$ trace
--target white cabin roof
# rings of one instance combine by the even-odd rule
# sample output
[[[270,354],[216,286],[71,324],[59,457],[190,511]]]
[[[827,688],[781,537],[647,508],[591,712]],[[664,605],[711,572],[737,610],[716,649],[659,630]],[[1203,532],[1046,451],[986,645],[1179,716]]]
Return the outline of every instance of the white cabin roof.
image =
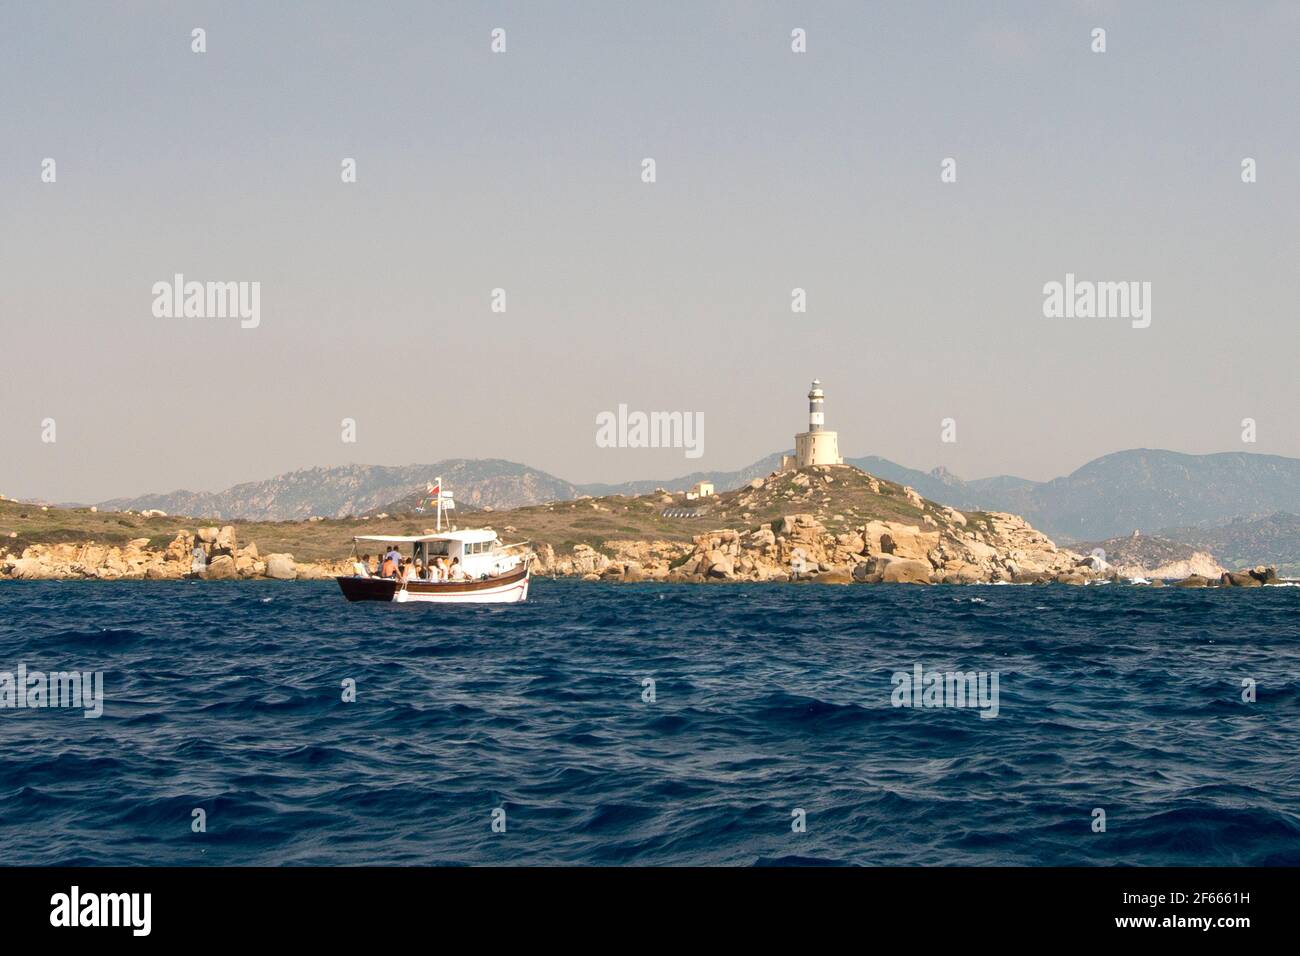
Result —
[[[354,541],[369,541],[395,544],[440,541],[458,541],[464,543],[473,543],[490,542],[496,540],[497,536],[495,531],[488,529],[469,529],[463,530],[423,535],[400,536],[388,535],[368,535],[354,536]]]
[[[468,543],[491,542],[497,539],[497,533],[490,529],[468,529],[452,532],[447,532],[433,536],[432,540],[450,540]]]

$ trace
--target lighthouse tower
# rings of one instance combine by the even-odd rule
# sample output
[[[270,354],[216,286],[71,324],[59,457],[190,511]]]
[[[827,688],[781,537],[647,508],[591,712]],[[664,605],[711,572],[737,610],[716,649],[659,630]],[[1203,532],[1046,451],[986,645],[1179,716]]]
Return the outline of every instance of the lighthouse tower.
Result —
[[[809,432],[819,432],[823,430],[824,422],[824,393],[819,379],[814,379],[808,394],[809,402]]]
[[[837,465],[844,464],[838,450],[838,434],[834,431],[829,431],[824,428],[824,392],[819,380],[814,380],[808,393],[809,405],[809,431],[795,435],[795,453],[793,465],[798,468],[802,468],[814,465]]]

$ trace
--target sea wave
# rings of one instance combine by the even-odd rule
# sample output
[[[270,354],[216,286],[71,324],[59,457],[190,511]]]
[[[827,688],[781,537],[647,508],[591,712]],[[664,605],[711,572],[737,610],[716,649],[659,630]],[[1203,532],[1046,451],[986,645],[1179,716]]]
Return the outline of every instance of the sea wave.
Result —
[[[1300,609],[1287,585],[1243,592],[1172,589],[695,587],[654,584],[613,586],[537,580],[528,603],[508,608],[348,606],[330,582],[267,585],[85,584],[71,594],[51,581],[0,587],[0,670],[103,670],[104,716],[86,720],[79,709],[0,709],[0,849],[8,863],[88,865],[355,864],[623,864],[784,865],[1159,864],[1300,865],[1300,780],[1291,757],[1300,723]],[[998,716],[981,717],[978,707],[895,707],[896,676],[922,671],[998,673]]]

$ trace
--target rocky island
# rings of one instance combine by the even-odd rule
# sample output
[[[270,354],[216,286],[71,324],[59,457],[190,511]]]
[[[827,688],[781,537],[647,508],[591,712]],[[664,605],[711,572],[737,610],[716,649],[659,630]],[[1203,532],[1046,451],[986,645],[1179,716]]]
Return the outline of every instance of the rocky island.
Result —
[[[1052,583],[1072,585],[1149,576],[1150,569],[1060,547],[1016,514],[959,510],[925,499],[910,487],[880,479],[849,464],[790,465],[740,488],[703,496],[659,490],[649,495],[587,497],[503,511],[465,513],[463,523],[495,528],[504,539],[533,542],[535,574],[603,581],[893,583],[927,584]],[[351,538],[358,534],[416,534],[428,531],[428,515],[409,512],[275,522],[234,522],[217,527],[172,516],[56,508],[0,500],[0,580],[79,579],[110,580],[164,580],[190,577],[192,550],[199,545],[207,557],[206,580],[256,579],[309,580],[350,573]],[[1184,586],[1256,586],[1276,579],[1268,568],[1222,571],[1207,554],[1185,563]]]

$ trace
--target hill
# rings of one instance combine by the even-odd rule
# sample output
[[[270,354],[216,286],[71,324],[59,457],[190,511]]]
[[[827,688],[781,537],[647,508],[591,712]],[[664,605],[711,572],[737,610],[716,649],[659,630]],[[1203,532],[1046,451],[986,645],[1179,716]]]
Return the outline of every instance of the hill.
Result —
[[[636,581],[643,576],[673,580],[785,580],[794,572],[832,583],[891,581],[919,583],[997,581],[1086,583],[1094,572],[1079,565],[1079,556],[1059,548],[1016,516],[997,513],[963,513],[924,498],[911,489],[846,465],[805,468],[757,477],[739,488],[694,501],[668,493],[637,497],[613,496],[535,506],[493,516],[498,528],[536,542],[543,572]]]
[[[1086,553],[1103,552],[1104,559],[1123,576],[1171,579],[1182,579],[1194,575],[1210,578],[1219,578],[1225,569],[1212,553],[1206,550],[1158,536],[1140,534],[1075,545],[1073,549]]]
[[[618,495],[553,502],[474,516],[472,524],[490,522],[508,541],[531,540],[538,554],[538,572],[639,580],[642,576],[673,580],[784,580],[794,573],[832,583],[855,581],[946,582],[1058,580],[1084,584],[1092,572],[1016,516],[994,513],[963,513],[923,498],[911,489],[846,466],[819,466],[753,479],[741,488],[689,503],[681,493],[631,497]],[[200,529],[191,519],[36,507],[3,500],[0,504],[0,573],[19,578],[72,577],[108,579],[177,578],[187,573],[195,535],[226,545],[223,575],[241,577],[271,575],[274,567],[312,578],[345,571],[353,535],[421,533],[431,522],[427,513],[275,522],[231,522],[228,527]]]
[[[773,453],[743,468],[730,471],[709,471],[695,472],[673,478],[654,480],[640,480],[614,484],[591,483],[578,486],[581,493],[595,497],[617,495],[631,496],[649,494],[660,488],[670,491],[684,491],[700,481],[711,481],[719,491],[736,489],[752,480],[769,474],[779,468],[783,454],[793,455],[793,448],[784,453]]]
[[[887,481],[912,488],[927,499],[963,510],[992,510],[1019,514],[1045,533],[1062,542],[1101,540],[1172,527],[1208,529],[1241,518],[1252,520],[1279,512],[1300,512],[1300,460],[1276,456],[1241,453],[1191,455],[1161,450],[1133,449],[1097,458],[1066,476],[1043,482],[1005,475],[966,480],[941,467],[925,473],[878,456],[847,458],[846,463]],[[736,471],[695,473],[675,479],[608,485],[577,486],[587,495],[646,494],[658,487],[681,491],[702,478],[711,480],[719,490],[735,489],[778,468],[781,456],[778,452]],[[1271,529],[1260,528],[1260,534],[1285,537],[1285,524]]]

